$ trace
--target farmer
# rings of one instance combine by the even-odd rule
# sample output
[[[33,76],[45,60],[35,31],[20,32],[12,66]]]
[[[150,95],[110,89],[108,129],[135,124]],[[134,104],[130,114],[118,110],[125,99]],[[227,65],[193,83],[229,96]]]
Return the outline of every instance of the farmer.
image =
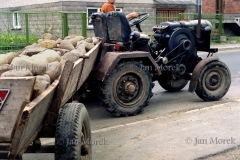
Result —
[[[114,7],[115,0],[106,0],[108,1],[104,3],[101,9],[101,12],[106,13],[111,11],[115,11],[116,9],[115,5]],[[137,14],[139,13],[133,12],[127,15],[126,16],[127,19],[131,18],[135,18],[139,15]]]

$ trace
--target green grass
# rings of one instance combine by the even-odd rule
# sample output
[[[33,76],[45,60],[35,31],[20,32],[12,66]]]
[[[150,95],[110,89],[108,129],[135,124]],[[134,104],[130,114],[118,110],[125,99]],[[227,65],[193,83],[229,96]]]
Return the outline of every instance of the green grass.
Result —
[[[230,36],[232,37],[227,37],[227,41],[229,42],[234,41],[238,43],[240,43],[240,37],[238,36]]]
[[[26,35],[25,37],[25,35],[9,34],[1,34],[0,32],[0,50],[3,51],[17,50],[22,48],[23,47],[27,45]],[[29,44],[32,44],[36,42],[39,38],[39,36],[37,36],[31,35],[29,38]]]
[[[224,42],[218,41],[211,42],[211,44],[230,44],[228,43],[233,42],[240,43],[240,36],[227,36],[226,39],[228,41]]]

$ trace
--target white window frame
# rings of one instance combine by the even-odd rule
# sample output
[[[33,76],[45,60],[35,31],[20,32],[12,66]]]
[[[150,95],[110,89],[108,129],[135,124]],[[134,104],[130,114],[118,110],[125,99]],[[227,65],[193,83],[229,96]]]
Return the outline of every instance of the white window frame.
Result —
[[[13,12],[13,29],[21,29],[20,21],[20,17],[19,13],[15,12]]]
[[[89,16],[89,9],[96,9],[97,12],[100,12],[101,10],[101,8],[93,7],[87,7],[87,29],[93,29],[93,25],[91,24],[89,24],[91,16],[90,14]],[[116,8],[116,11],[118,11],[122,12],[122,8]]]

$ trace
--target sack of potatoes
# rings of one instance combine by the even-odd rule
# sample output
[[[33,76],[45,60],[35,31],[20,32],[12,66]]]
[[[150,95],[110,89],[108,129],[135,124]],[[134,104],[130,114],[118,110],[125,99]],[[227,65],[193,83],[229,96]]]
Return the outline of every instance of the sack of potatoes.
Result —
[[[99,42],[99,38],[95,37],[85,37],[77,35],[68,36],[62,39],[55,36],[50,33],[44,33],[42,37],[34,44],[27,46],[22,50],[17,52],[11,52],[4,54],[0,54],[0,77],[17,77],[34,76],[36,77],[35,84],[33,90],[33,94],[34,98],[41,94],[53,81],[59,78],[65,62],[68,60],[75,62],[90,50]]]

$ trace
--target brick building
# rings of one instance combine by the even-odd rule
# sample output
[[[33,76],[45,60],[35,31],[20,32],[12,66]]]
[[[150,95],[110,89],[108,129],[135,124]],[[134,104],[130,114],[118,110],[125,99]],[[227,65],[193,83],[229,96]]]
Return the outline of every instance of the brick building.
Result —
[[[240,1],[238,0],[202,0],[202,12],[205,13],[222,13],[223,15],[224,30],[226,35],[235,35],[240,36],[240,26],[239,28],[240,22],[240,11],[239,7],[240,5]]]

